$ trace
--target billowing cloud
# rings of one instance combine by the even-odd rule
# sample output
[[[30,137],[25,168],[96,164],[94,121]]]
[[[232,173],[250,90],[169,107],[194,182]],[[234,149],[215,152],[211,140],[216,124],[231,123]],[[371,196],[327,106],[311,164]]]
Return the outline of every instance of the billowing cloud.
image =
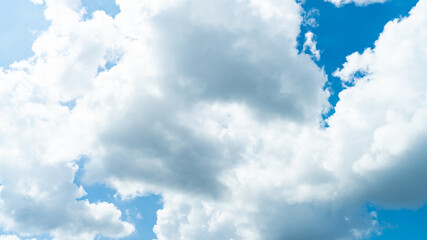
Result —
[[[79,4],[72,1],[47,1],[46,17],[52,21],[50,28],[39,37],[32,47],[36,55],[31,59],[14,64],[10,69],[0,71],[0,96],[1,102],[0,133],[0,224],[4,230],[29,235],[49,233],[56,239],[91,239],[99,234],[109,237],[123,237],[134,231],[134,226],[120,220],[121,212],[113,205],[105,202],[91,203],[78,199],[86,194],[84,190],[73,183],[74,175],[78,168],[76,162],[84,152],[88,138],[82,135],[85,131],[82,116],[74,115],[63,103],[82,96],[91,89],[90,79],[97,74],[98,61],[103,61],[106,47],[102,44],[109,44],[108,40],[103,41],[103,35],[112,19],[103,13],[98,13],[91,21],[81,22],[81,14],[68,7],[79,9]]]
[[[127,33],[133,40],[121,47],[123,56],[115,67],[100,77],[104,83],[121,80],[129,84],[114,89],[113,97],[126,98],[119,107],[114,109],[105,117],[109,120],[99,134],[100,151],[93,152],[92,159],[87,166],[88,180],[110,179],[112,185],[122,185],[116,182],[129,180],[128,186],[140,183],[150,186],[160,187],[216,194],[224,187],[218,175],[242,161],[251,136],[247,130],[242,128],[246,121],[258,128],[272,119],[283,119],[289,122],[319,122],[323,106],[327,107],[327,94],[321,90],[325,80],[324,73],[305,55],[299,55],[295,47],[300,21],[300,8],[294,1],[274,2],[253,2],[245,3],[237,1],[227,8],[223,1],[206,1],[202,4],[184,1],[173,1],[161,6],[119,1],[122,12],[115,17],[118,24],[128,27]],[[129,12],[140,8],[138,13]]]
[[[362,238],[380,231],[376,212],[368,213],[363,205],[371,202],[387,207],[416,207],[426,202],[427,191],[417,184],[424,182],[426,127],[424,66],[426,61],[426,1],[420,1],[407,18],[389,23],[373,49],[351,55],[336,73],[349,87],[342,92],[334,115],[327,119],[329,128],[322,127],[322,113],[328,110],[328,92],[323,90],[327,77],[306,53],[298,53],[296,41],[303,23],[301,6],[293,0],[208,1],[176,0],[153,1],[117,0],[121,11],[113,18],[99,10],[88,17],[78,0],[46,0],[46,17],[52,24],[33,44],[34,57],[14,64],[0,73],[0,223],[3,229],[24,236],[47,233],[58,239],[92,239],[99,235],[114,238],[124,237],[134,231],[134,226],[121,220],[121,212],[111,203],[80,200],[86,193],[74,180],[80,158],[86,157],[83,184],[102,183],[115,189],[121,198],[130,198],[148,193],[161,193],[164,203],[154,230],[159,239],[343,239]],[[317,57],[313,35],[307,34],[306,47]]]
[[[374,49],[366,49],[363,54],[355,53],[347,57],[347,61],[342,68],[334,74],[354,86],[347,89],[340,94],[341,101],[336,106],[337,113],[331,118],[329,122],[333,128],[335,143],[341,145],[343,152],[352,152],[352,170],[357,173],[369,187],[368,194],[372,200],[380,204],[394,206],[420,206],[426,202],[426,192],[420,183],[425,181],[425,173],[426,169],[425,160],[427,156],[424,147],[427,135],[425,123],[426,119],[426,94],[427,84],[425,80],[425,69],[424,64],[427,60],[427,52],[425,28],[427,21],[425,13],[427,9],[427,1],[420,1],[410,13],[409,17],[392,21],[385,26],[384,31],[376,42]]]

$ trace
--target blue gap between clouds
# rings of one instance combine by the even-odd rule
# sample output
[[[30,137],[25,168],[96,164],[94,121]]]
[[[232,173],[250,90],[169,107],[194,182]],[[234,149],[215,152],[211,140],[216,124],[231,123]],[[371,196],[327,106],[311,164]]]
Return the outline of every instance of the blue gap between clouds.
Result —
[[[100,73],[108,71],[117,65],[121,58],[121,56],[117,56],[116,59],[108,60],[105,64],[104,66],[99,66],[97,70],[97,74],[101,74]]]
[[[408,240],[406,239],[415,240],[425,240],[427,235],[427,205],[419,209],[412,210],[408,209],[398,210],[389,210],[381,208],[377,206],[372,205],[368,209],[376,211],[379,217],[379,224],[385,228],[381,235],[377,236],[372,236],[371,240]]]
[[[73,110],[75,108],[76,104],[76,99],[73,99],[69,101],[60,102],[60,105],[66,107],[70,110]]]
[[[32,45],[41,32],[45,30],[49,27],[49,23],[44,17],[45,4],[39,5],[34,4],[27,0],[15,0],[13,1],[0,1],[0,67],[6,68],[15,61],[26,59],[33,56]],[[86,18],[92,14],[95,10],[103,10],[109,15],[113,17],[120,12],[119,7],[115,4],[115,0],[82,0],[82,4],[86,7],[87,11]]]
[[[78,200],[88,199],[87,200],[92,203],[105,201],[106,202],[113,203],[122,213],[122,220],[127,221],[135,225],[136,231],[129,236],[121,239],[128,240],[148,240],[155,239],[156,237],[152,230],[157,220],[157,211],[163,207],[161,197],[157,195],[150,195],[128,200],[122,200],[119,198],[115,197],[116,191],[101,184],[87,185],[83,184],[82,179],[84,175],[84,163],[90,160],[86,157],[82,157],[77,163],[79,165],[79,169],[75,175],[74,182],[77,186],[83,186],[87,194],[87,195]],[[100,236],[96,239],[109,239]]]
[[[325,88],[330,89],[331,93],[329,100],[333,107],[339,100],[338,94],[343,90],[342,83],[339,78],[332,76],[332,73],[342,66],[345,61],[345,57],[355,52],[362,52],[368,47],[373,48],[376,41],[388,21],[404,16],[408,16],[409,11],[419,0],[391,0],[382,4],[373,4],[363,7],[357,7],[353,4],[348,4],[338,8],[333,4],[319,0],[307,0],[301,5],[307,13],[313,9],[317,9],[319,14],[314,14],[318,27],[304,26],[301,27],[301,33],[297,40],[299,44],[298,48],[301,53],[305,39],[304,34],[308,31],[312,31],[315,35],[315,39],[317,42],[317,47],[321,52],[321,57],[317,64],[324,69],[329,78]],[[325,117],[332,115],[335,112],[333,108]]]
[[[324,67],[325,72],[328,76],[328,81],[325,86],[331,93],[329,101],[334,108],[339,100],[339,93],[344,89],[340,79],[332,76],[332,73],[342,66],[345,61],[345,57],[355,52],[362,52],[367,48],[373,48],[375,43],[387,22],[397,18],[408,16],[410,9],[415,6],[418,0],[391,0],[382,4],[374,4],[363,7],[357,7],[353,4],[348,4],[338,8],[332,4],[319,0],[309,0],[301,4],[306,12],[314,9],[318,9],[318,14],[314,14],[318,27],[304,26],[301,27],[301,33],[298,39],[299,44],[298,48],[301,53],[305,39],[304,34],[308,31],[312,31],[315,35],[315,39],[317,42],[317,47],[321,52],[321,58],[317,63],[319,67]],[[427,234],[427,205],[417,210],[388,210],[371,204],[367,204],[366,208],[369,212],[375,210],[378,214],[378,218],[379,222],[384,229],[381,235],[377,236],[371,236],[370,239],[381,240],[400,240],[404,239],[419,240],[424,239]],[[334,114],[335,110],[333,109],[323,117],[326,118]]]
[[[114,17],[116,15],[120,12],[120,8],[116,5],[115,0],[81,0],[83,6],[87,9],[87,13],[85,17],[86,18],[91,15],[94,11],[99,10],[101,10],[105,12],[110,16]]]
[[[32,47],[33,43],[40,33],[42,31],[47,29],[49,25],[48,21],[45,20],[44,13],[45,5],[36,5],[27,0],[14,0],[12,1],[0,1],[0,66],[6,68],[15,61],[26,59],[33,56]]]

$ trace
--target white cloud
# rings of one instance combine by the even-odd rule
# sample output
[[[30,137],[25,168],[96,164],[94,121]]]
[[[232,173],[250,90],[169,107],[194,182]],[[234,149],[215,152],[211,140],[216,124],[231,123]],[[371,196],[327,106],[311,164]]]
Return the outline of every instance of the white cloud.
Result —
[[[336,75],[354,86],[342,91],[335,113],[328,121],[330,128],[320,128],[321,115],[327,108],[328,93],[322,90],[327,77],[307,54],[298,54],[296,41],[302,21],[302,8],[293,0],[209,1],[171,0],[157,1],[117,0],[122,11],[113,19],[100,10],[84,21],[81,3],[76,0],[46,1],[46,16],[52,24],[33,45],[35,56],[0,72],[0,186],[0,223],[3,229],[26,236],[47,232],[56,239],[92,239],[99,235],[114,238],[127,237],[135,228],[121,219],[121,212],[112,204],[104,202],[92,203],[79,199],[85,194],[84,189],[73,183],[78,159],[86,155],[90,160],[85,166],[84,183],[104,183],[113,188],[125,199],[151,192],[162,194],[165,207],[159,211],[155,231],[159,239],[348,239],[377,233],[379,216],[362,210],[366,201],[394,207],[415,207],[427,202],[427,191],[413,186],[424,181],[426,128],[425,55],[426,1],[421,1],[406,20],[390,22],[373,49],[351,55]],[[306,47],[316,56],[314,37],[308,34]],[[70,101],[76,101],[74,109],[60,104]]]
[[[121,60],[115,67],[101,76],[103,84],[118,79],[122,81],[108,97],[122,103],[101,119],[108,119],[99,135],[99,151],[92,152],[92,160],[86,166],[88,182],[105,181],[126,197],[152,191],[163,194],[165,206],[158,214],[158,223],[155,229],[159,239],[279,239],[296,237],[326,239],[350,236],[353,229],[370,229],[371,216],[359,211],[360,198],[348,203],[349,192],[334,179],[335,175],[322,166],[328,146],[319,125],[328,94],[321,90],[325,80],[323,73],[310,59],[308,55],[297,55],[296,41],[299,31],[301,8],[293,1],[283,1],[279,4],[274,1],[231,2],[225,8],[222,1],[208,1],[201,5],[191,1],[170,2],[165,6],[149,6],[123,1],[116,20],[120,28],[125,29],[134,41],[124,46]],[[324,219],[327,214],[334,224],[326,225]],[[319,227],[310,231],[305,230],[308,225]],[[351,216],[353,220],[349,223],[345,221],[345,216]]]
[[[240,155],[248,143],[244,136],[231,133],[239,128],[243,134],[247,135],[239,125],[247,118],[257,118],[257,123],[279,118],[302,122],[318,122],[323,108],[326,104],[327,93],[321,90],[325,80],[323,73],[310,59],[308,55],[298,55],[295,46],[301,20],[299,6],[293,1],[276,2],[264,1],[240,2],[206,1],[202,4],[185,1],[160,7],[119,1],[122,12],[115,17],[120,27],[135,40],[122,47],[124,53],[120,63],[113,69],[101,77],[103,82],[120,79],[128,84],[114,89],[114,97],[120,97],[125,104],[111,111],[105,118],[109,119],[100,135],[100,147],[104,150],[93,153],[91,162],[87,166],[89,182],[107,178],[111,186],[127,186],[118,190],[123,193],[133,186],[136,191],[144,192],[140,184],[153,191],[164,189],[179,189],[217,195],[224,187],[217,175],[241,161]],[[150,11],[155,7],[155,16],[143,15],[144,11]],[[136,9],[141,9],[139,13],[132,13]]]
[[[389,0],[324,0],[330,2],[334,4],[338,7],[339,7],[346,4],[353,3],[357,6],[364,6],[375,3],[383,3]]]
[[[303,45],[303,51],[309,51],[313,57],[314,59],[319,60],[320,58],[320,50],[317,49],[317,42],[316,42],[314,34],[310,31],[309,30],[306,34],[305,32],[305,41]]]
[[[20,238],[15,235],[0,235],[0,240],[21,240]]]
[[[374,49],[368,49],[362,54],[355,53],[348,57],[343,69],[337,71],[336,75],[347,81],[353,81],[355,86],[343,91],[340,95],[340,101],[336,106],[337,113],[330,119],[330,123],[333,128],[333,137],[335,144],[341,145],[341,151],[350,153],[352,168],[369,186],[366,194],[376,203],[398,207],[415,207],[424,204],[427,199],[427,191],[421,187],[414,187],[425,180],[425,161],[426,153],[423,147],[425,143],[427,134],[425,123],[427,115],[425,69],[424,65],[427,60],[427,52],[425,28],[427,21],[425,13],[427,9],[427,1],[420,1],[407,18],[394,20],[386,25],[384,31],[376,42]],[[365,73],[360,76],[357,72]]]
[[[0,97],[1,101],[0,132],[0,171],[1,181],[0,204],[0,226],[5,230],[25,235],[50,234],[56,239],[90,239],[99,234],[108,237],[122,237],[128,235],[134,230],[134,226],[120,220],[121,213],[114,205],[103,202],[91,203],[78,199],[86,193],[73,183],[74,175],[77,170],[75,163],[85,152],[89,139],[82,135],[86,131],[84,122],[89,120],[83,115],[74,115],[67,107],[61,106],[60,102],[81,97],[92,88],[91,78],[97,75],[96,67],[105,63],[104,56],[106,51],[105,44],[111,45],[107,38],[107,34],[116,34],[104,30],[114,27],[111,18],[100,12],[96,13],[91,21],[82,22],[80,13],[75,12],[68,7],[79,7],[78,1],[46,1],[47,7],[46,14],[52,22],[50,28],[39,37],[32,47],[36,55],[31,59],[13,64],[9,70],[1,70],[0,75]]]
[[[206,239],[291,239],[295,238],[308,239],[337,239],[352,234],[354,238],[366,237],[371,234],[379,234],[377,215],[372,213],[364,215],[356,210],[368,200],[384,207],[401,208],[416,208],[426,203],[426,190],[421,183],[425,181],[426,166],[423,161],[427,154],[422,146],[426,144],[426,97],[425,88],[426,37],[424,29],[426,25],[426,1],[421,1],[406,19],[389,22],[374,49],[368,49],[362,54],[351,54],[343,69],[335,73],[345,81],[354,82],[355,86],[342,91],[335,113],[328,121],[330,127],[323,131],[313,131],[314,126],[309,126],[304,132],[299,125],[294,132],[282,122],[271,125],[256,126],[256,121],[246,125],[250,117],[244,117],[243,132],[248,135],[247,139],[262,139],[263,145],[250,145],[246,149],[244,163],[224,174],[223,179],[230,189],[221,200],[197,199],[173,195],[165,195],[165,208],[158,213],[158,224],[155,229],[159,239],[177,238],[194,239],[203,232]],[[323,224],[326,214],[336,228],[330,229]],[[319,229],[306,230],[305,226],[319,226]],[[233,110],[234,115],[238,115],[239,111]],[[233,125],[228,125],[230,129],[234,129]]]

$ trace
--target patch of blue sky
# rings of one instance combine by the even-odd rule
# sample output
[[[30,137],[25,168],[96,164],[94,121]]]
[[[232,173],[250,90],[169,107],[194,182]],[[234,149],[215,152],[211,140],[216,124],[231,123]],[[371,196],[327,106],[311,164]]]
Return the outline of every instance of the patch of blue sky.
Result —
[[[48,28],[49,23],[44,17],[45,4],[39,5],[34,4],[29,0],[16,0],[12,1],[0,1],[0,67],[6,68],[15,61],[26,59],[33,55],[32,44],[42,31]],[[90,16],[94,11],[99,10],[105,11],[108,15],[113,16],[120,12],[120,8],[116,5],[115,0],[82,0],[82,4],[87,10],[87,15]]]
[[[118,64],[116,63],[118,62],[110,62],[110,61],[105,64],[105,69],[109,70]]]
[[[106,55],[105,57],[106,61],[104,65],[98,67],[98,74],[105,71],[108,71],[117,65],[120,61],[122,57],[122,53],[120,51],[114,50],[109,50]]]
[[[325,87],[331,90],[330,102],[334,107],[339,100],[338,94],[343,90],[343,83],[331,74],[345,62],[345,57],[357,51],[361,52],[365,49],[369,47],[373,48],[375,43],[387,22],[396,18],[406,17],[409,13],[410,9],[415,6],[418,0],[390,0],[382,4],[374,4],[363,7],[358,7],[353,4],[348,4],[338,8],[332,4],[327,2],[316,0],[307,0],[302,5],[304,9],[309,15],[307,19],[306,24],[301,27],[301,34],[298,39],[299,45],[299,50],[302,51],[305,39],[304,35],[308,31],[315,33],[317,44],[317,48],[321,53],[320,60],[316,62],[319,66],[324,68],[325,72],[328,76],[328,82]],[[404,239],[419,240],[425,239],[427,235],[427,206],[413,210],[404,209],[396,210],[390,210],[384,209],[378,206],[373,206],[369,204],[367,207],[369,211],[376,211],[378,216],[378,220],[382,228],[382,234],[378,235],[373,234],[369,239],[378,240],[400,240]],[[324,117],[326,118],[334,113],[333,109]],[[355,77],[363,77],[362,72],[361,75]]]
[[[108,71],[112,68],[117,65],[119,60],[115,60],[111,61],[107,61],[105,65],[103,66],[98,67],[98,73],[105,72],[103,71]]]
[[[156,238],[153,228],[157,220],[157,211],[162,208],[163,204],[160,196],[156,195],[150,195],[127,200],[123,200],[116,196],[116,191],[102,184],[86,185],[81,182],[84,174],[84,163],[90,159],[84,157],[76,163],[79,164],[79,169],[76,174],[74,181],[76,185],[81,186],[85,189],[87,195],[81,198],[81,200],[86,199],[90,201],[88,202],[94,203],[102,201],[113,203],[122,213],[122,220],[127,221],[135,225],[135,232],[129,236],[121,239],[128,240],[151,240]],[[108,239],[101,236],[97,240],[104,240]]]
[[[60,105],[63,106],[67,107],[69,110],[73,110],[76,105],[76,99],[72,99],[72,100],[64,102],[60,102]]]
[[[11,64],[16,61],[22,60],[32,56],[33,54],[32,49],[32,45],[34,41],[42,31],[48,28],[49,24],[44,17],[44,5],[36,5],[28,0],[19,0],[7,1],[5,0],[0,2],[0,66],[6,68]]]
[[[379,3],[373,4],[363,7],[358,7],[353,4],[348,4],[338,8],[331,3],[317,0],[307,0],[302,5],[306,13],[310,13],[312,20],[315,20],[315,24],[307,19],[306,24],[301,27],[301,33],[298,40],[299,44],[299,50],[302,51],[303,46],[305,39],[304,34],[308,31],[314,32],[317,43],[317,48],[321,54],[320,60],[316,63],[323,68],[328,76],[328,82],[325,87],[331,90],[331,96],[329,100],[334,107],[339,100],[338,94],[343,88],[341,80],[331,75],[332,73],[342,66],[345,61],[345,57],[357,51],[361,52],[368,47],[373,47],[384,27],[387,22],[396,18],[407,16],[410,10],[419,0],[390,0],[384,3]],[[325,116],[327,117],[334,113],[334,109]]]
[[[81,1],[83,5],[86,9],[89,16],[95,11],[97,10],[101,10],[107,13],[108,15],[113,17],[120,12],[120,8],[116,5],[115,0],[81,0]]]
[[[399,210],[389,210],[378,208],[372,207],[377,213],[379,217],[380,223],[384,228],[381,235],[371,237],[372,240],[401,240],[405,239],[416,240],[422,240],[426,239],[427,233],[427,206],[421,207],[423,208],[413,210],[409,209]]]

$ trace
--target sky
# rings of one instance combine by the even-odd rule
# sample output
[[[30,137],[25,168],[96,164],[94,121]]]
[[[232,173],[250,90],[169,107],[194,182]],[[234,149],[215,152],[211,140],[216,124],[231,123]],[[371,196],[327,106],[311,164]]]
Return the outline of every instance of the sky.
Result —
[[[150,1],[128,0],[17,0],[0,2],[0,240],[147,239],[223,239],[227,240],[290,239],[373,239],[377,240],[422,239],[426,235],[427,211],[427,151],[427,83],[425,79],[427,59],[427,0],[246,0],[172,0]]]

